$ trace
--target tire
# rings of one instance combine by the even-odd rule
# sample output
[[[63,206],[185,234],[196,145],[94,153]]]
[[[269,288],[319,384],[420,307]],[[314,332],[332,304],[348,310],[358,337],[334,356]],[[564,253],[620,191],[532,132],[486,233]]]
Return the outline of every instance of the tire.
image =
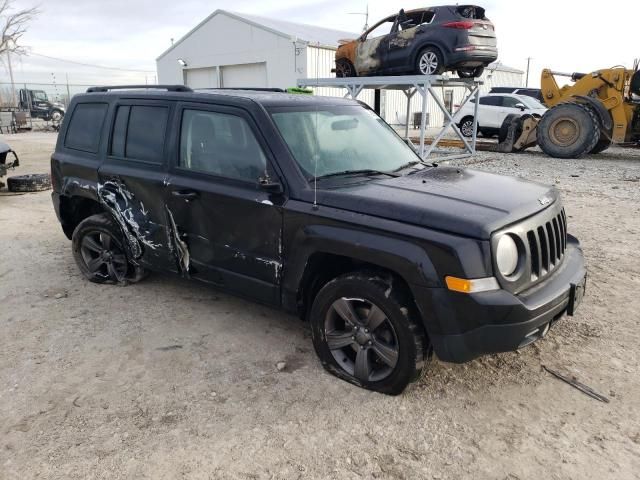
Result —
[[[588,153],[593,154],[597,154],[602,152],[606,150],[610,147],[612,143],[610,139],[603,133],[601,132],[600,138],[597,143],[595,147]]]
[[[354,66],[349,60],[344,59],[340,59],[336,61],[336,77],[338,78],[357,77],[357,73]]]
[[[419,324],[417,311],[409,294],[392,278],[385,278],[373,272],[353,272],[339,277],[329,282],[320,290],[313,303],[310,314],[310,320],[314,347],[325,369],[337,377],[360,387],[391,395],[400,394],[408,384],[418,378],[425,359],[430,350],[423,327]]]
[[[62,111],[58,110],[53,110],[50,116],[51,121],[56,122],[60,122],[64,116],[64,114]]]
[[[466,117],[464,117],[459,124],[459,128],[463,136],[469,138],[473,136],[473,124],[474,118],[470,116]]]
[[[74,258],[82,274],[91,282],[103,284],[117,284],[124,285],[142,280],[146,276],[146,272],[140,265],[135,265],[129,261],[124,244],[123,237],[120,229],[107,214],[97,214],[84,219],[75,229],[72,236],[72,247]]]
[[[7,180],[7,187],[10,192],[34,192],[43,191],[51,189],[51,182],[50,175],[45,173],[46,174],[31,174],[8,177]]]
[[[444,61],[441,53],[437,48],[431,47],[427,47],[420,52],[416,60],[416,71],[418,75],[441,75],[445,70]]]
[[[486,129],[484,130],[480,130],[480,134],[481,133],[483,137],[488,138],[492,138],[495,136],[495,132],[491,130],[486,130]]]
[[[502,124],[499,129],[498,138],[499,143],[503,142],[507,139],[509,128],[514,119],[518,118],[518,114],[509,114],[504,119]]]
[[[562,103],[551,108],[544,114],[537,127],[537,138],[538,144],[545,154],[555,158],[578,158],[592,151],[600,139],[600,132],[599,121],[592,109],[587,106],[576,103]]]
[[[480,67],[468,68],[458,69],[456,73],[457,73],[458,77],[464,79],[481,77],[484,71],[484,66],[478,66]]]

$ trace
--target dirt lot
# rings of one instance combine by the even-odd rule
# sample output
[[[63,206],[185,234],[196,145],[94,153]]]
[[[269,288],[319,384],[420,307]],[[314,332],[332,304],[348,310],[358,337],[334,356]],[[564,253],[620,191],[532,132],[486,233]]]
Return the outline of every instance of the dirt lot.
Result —
[[[561,321],[545,339],[518,352],[486,357],[462,366],[432,361],[421,380],[399,397],[387,397],[355,388],[324,373],[312,349],[308,328],[297,319],[177,278],[155,275],[132,287],[100,286],[85,282],[74,264],[69,243],[57,224],[48,192],[20,195],[0,193],[0,479],[172,478],[236,479],[357,478],[621,479],[640,478],[640,328],[640,152],[613,149],[601,155],[578,161],[551,160],[540,154],[514,155],[482,154],[472,162],[474,167],[556,184],[563,193],[572,233],[582,240],[591,280],[578,316]],[[47,171],[55,134],[35,133],[7,137],[24,162],[15,174]],[[543,364],[574,376],[611,399],[601,404],[543,371]],[[284,372],[275,368],[279,360],[288,363]]]

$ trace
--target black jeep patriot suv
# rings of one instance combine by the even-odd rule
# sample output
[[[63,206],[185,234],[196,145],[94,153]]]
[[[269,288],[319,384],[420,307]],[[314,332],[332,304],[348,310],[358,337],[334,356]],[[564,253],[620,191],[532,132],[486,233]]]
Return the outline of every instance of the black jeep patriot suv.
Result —
[[[175,272],[300,315],[310,321],[314,346],[324,367],[342,379],[383,393],[398,394],[415,378],[432,350],[444,361],[465,362],[483,354],[517,349],[537,340],[564,314],[573,314],[584,292],[586,274],[579,242],[567,232],[567,218],[557,191],[553,187],[475,170],[428,165],[374,112],[356,101],[270,92],[218,90],[193,91],[180,85],[152,89],[94,88],[73,98],[52,157],[53,203],[65,234],[72,240],[73,254],[82,273],[92,282],[125,284],[142,279],[146,270]]]

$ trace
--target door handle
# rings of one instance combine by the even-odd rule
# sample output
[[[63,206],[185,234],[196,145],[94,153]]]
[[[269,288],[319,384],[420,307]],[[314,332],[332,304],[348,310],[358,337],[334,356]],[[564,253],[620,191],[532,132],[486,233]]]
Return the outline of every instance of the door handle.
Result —
[[[198,197],[198,193],[196,191],[190,190],[176,190],[172,191],[172,196],[177,197],[188,201],[191,200],[195,199]]]

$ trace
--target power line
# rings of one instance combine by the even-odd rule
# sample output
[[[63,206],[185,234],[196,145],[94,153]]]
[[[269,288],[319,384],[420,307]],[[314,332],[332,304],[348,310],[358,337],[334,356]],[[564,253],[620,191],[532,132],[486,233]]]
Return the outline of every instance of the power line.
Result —
[[[153,70],[144,70],[128,69],[117,67],[112,67],[92,64],[75,61],[51,56],[32,52],[30,52],[27,54],[35,56],[49,59],[71,64],[95,68],[128,72],[147,73],[157,73]]]

